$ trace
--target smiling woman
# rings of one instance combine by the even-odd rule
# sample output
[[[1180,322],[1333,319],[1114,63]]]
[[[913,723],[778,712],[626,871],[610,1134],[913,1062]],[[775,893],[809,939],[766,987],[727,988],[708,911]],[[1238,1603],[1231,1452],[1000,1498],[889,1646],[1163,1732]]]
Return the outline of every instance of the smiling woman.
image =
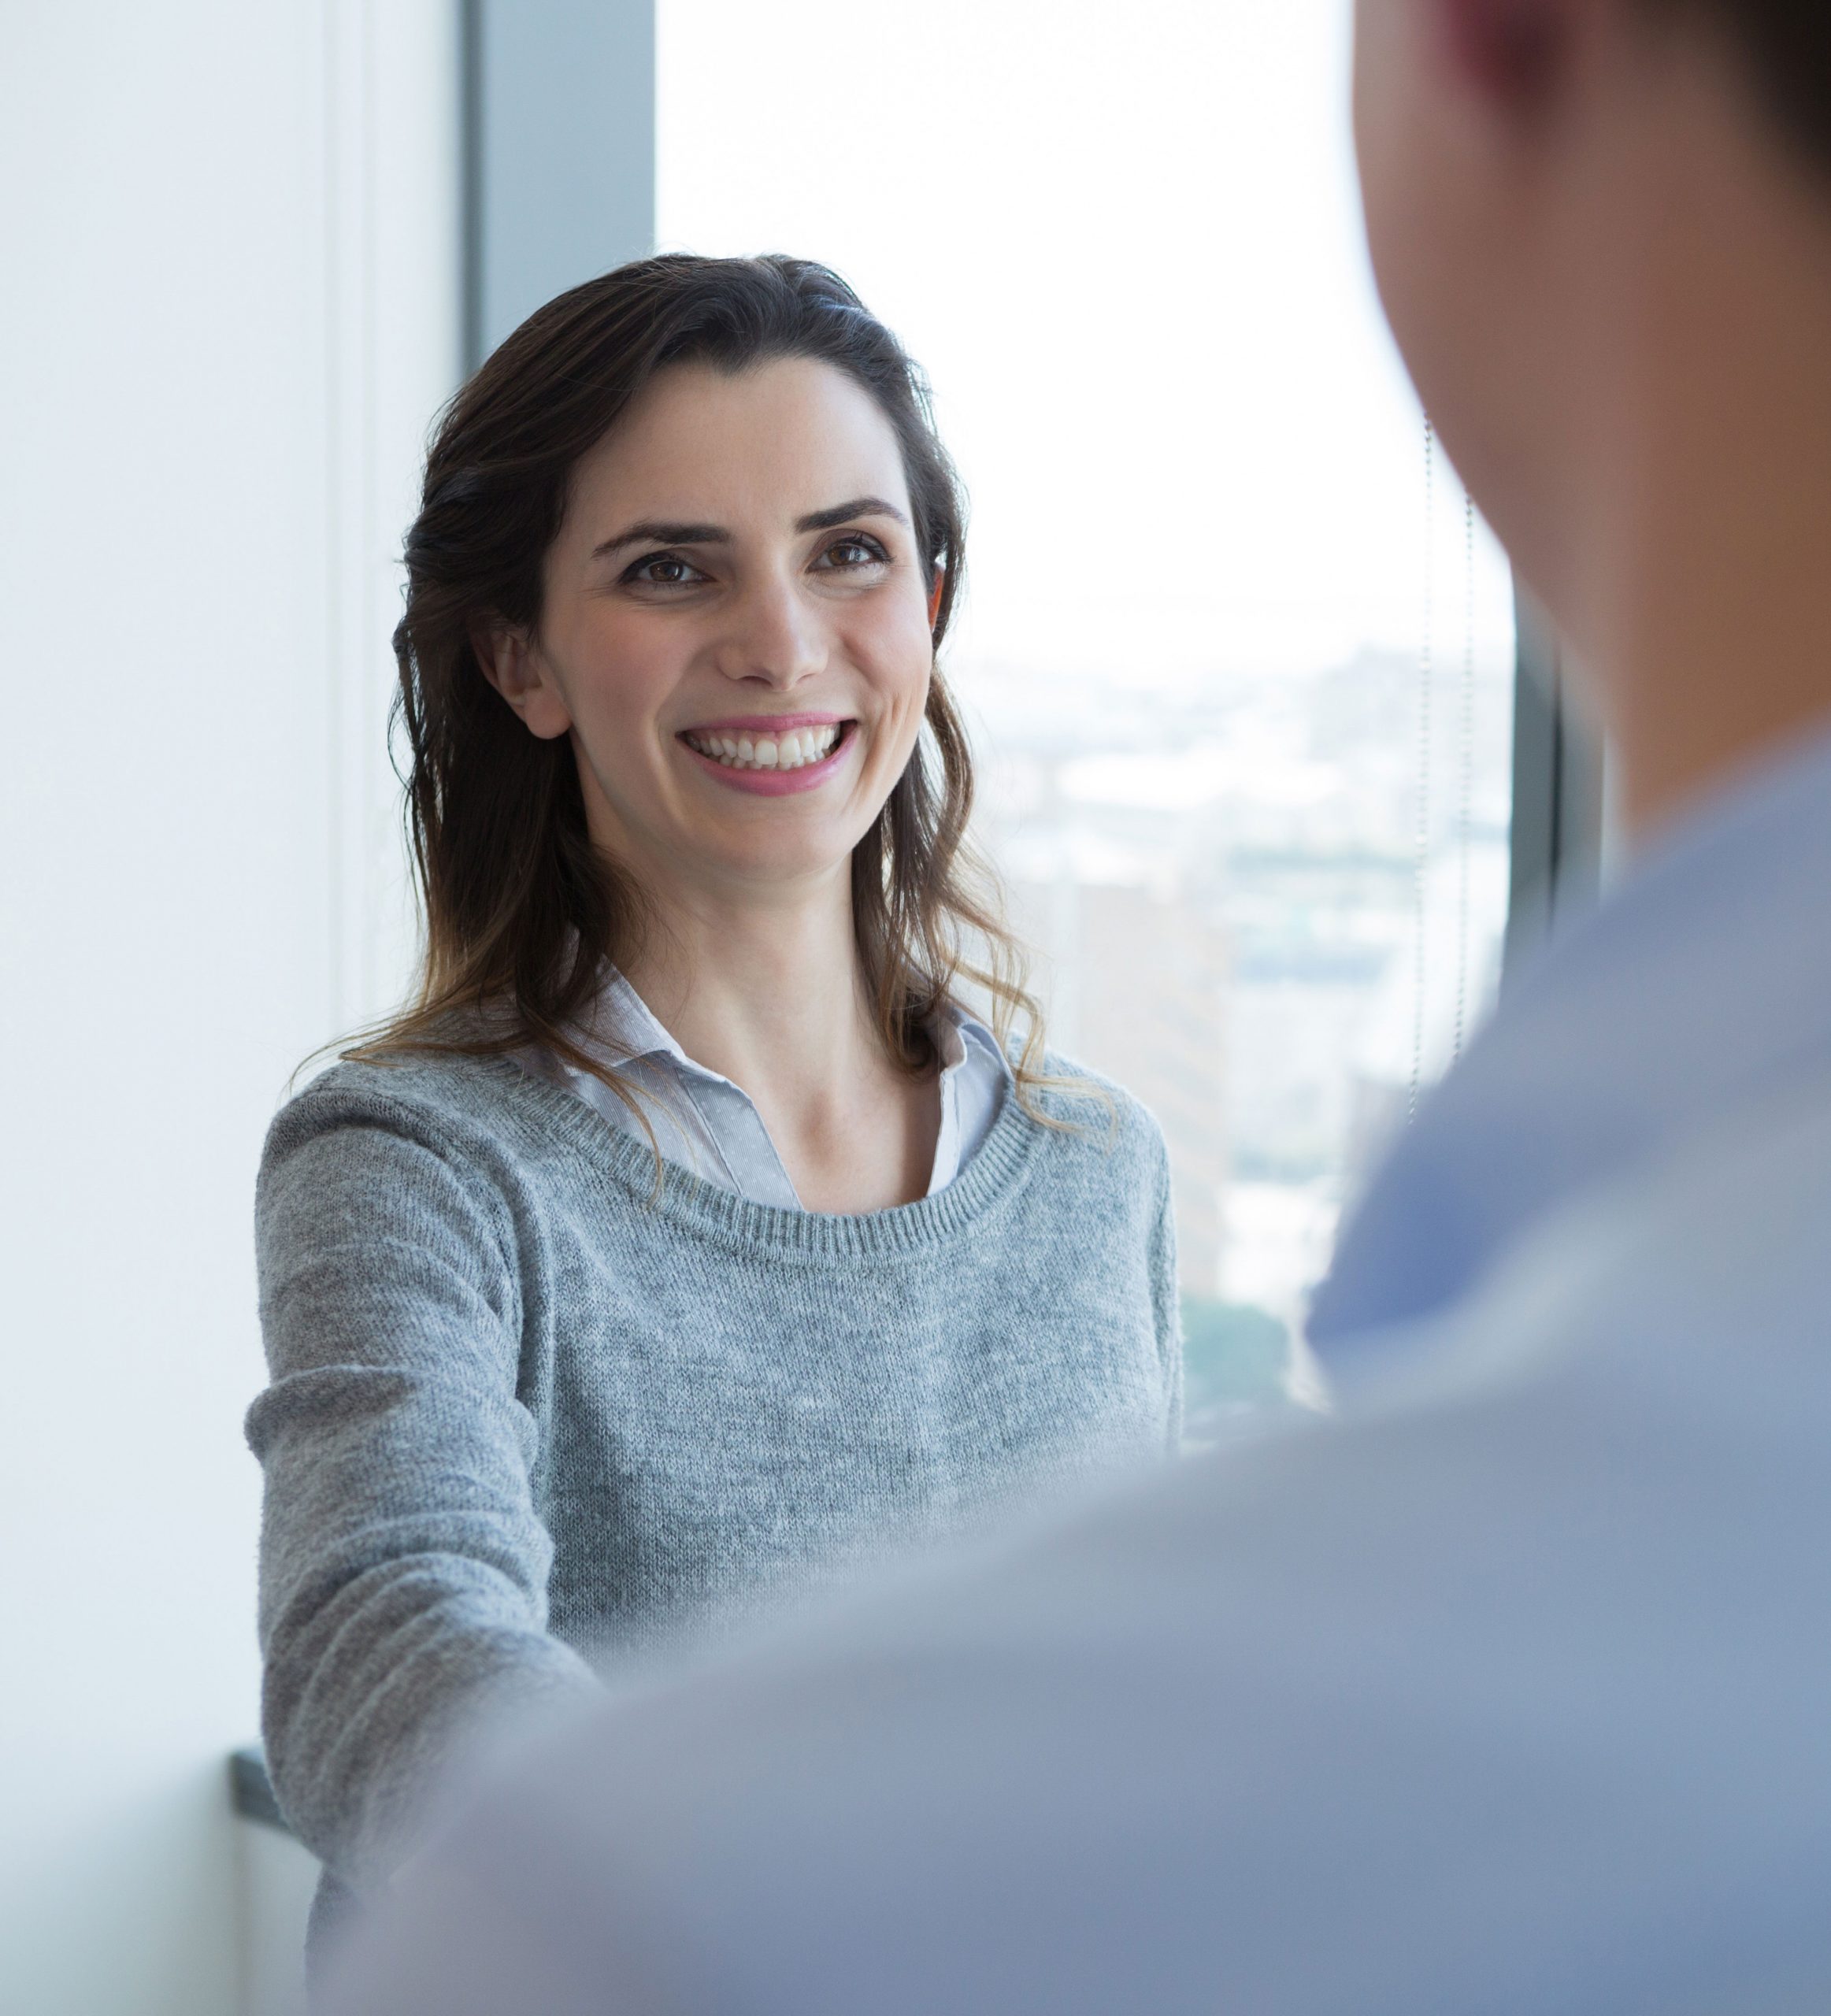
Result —
[[[594,1665],[649,1653],[685,1629],[717,1629],[1025,1494],[1173,1449],[1181,1406],[1172,1211],[1162,1137],[1125,1095],[1045,1053],[1014,947],[964,847],[972,784],[969,750],[936,662],[963,564],[961,504],[914,366],[838,279],[803,261],[665,258],[625,268],[550,303],[507,341],[453,402],[430,454],[397,647],[426,942],[419,999],[292,1101],[270,1134],[258,1201],[263,1321],[272,1380],[248,1421],[268,1480],[261,1592],[268,1757],[284,1810],[328,1866],[328,1900],[382,1881],[413,1844],[452,1748],[489,1716],[591,1685]]]
[[[903,1203],[925,1189],[940,1116],[921,1074],[966,926],[1014,962],[986,908],[970,902],[956,870],[966,798],[964,747],[932,664],[947,561],[958,565],[958,514],[943,497],[944,550],[918,537],[898,435],[871,390],[825,358],[762,357],[740,370],[676,358],[648,379],[572,471],[565,520],[543,561],[539,625],[474,614],[467,629],[487,677],[538,740],[567,742],[600,875],[613,863],[631,928],[602,951],[699,1062],[749,1090],[799,1199],[839,1210]],[[877,973],[858,973],[853,856],[900,789],[919,802],[926,781],[915,751],[925,711],[958,756],[932,829],[891,854],[891,876],[928,906],[930,942]],[[878,984],[880,1026],[858,1013],[858,978]],[[1006,980],[999,995],[1007,1016],[1024,999]],[[945,487],[937,454],[931,487]]]

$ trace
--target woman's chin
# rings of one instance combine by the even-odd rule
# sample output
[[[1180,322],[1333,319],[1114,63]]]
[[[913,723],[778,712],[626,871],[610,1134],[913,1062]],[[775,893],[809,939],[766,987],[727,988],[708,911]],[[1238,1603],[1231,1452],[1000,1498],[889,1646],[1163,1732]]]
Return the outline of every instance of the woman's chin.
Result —
[[[835,832],[821,821],[822,829],[761,835],[754,822],[747,822],[747,832],[697,836],[697,844],[683,843],[678,864],[709,890],[742,888],[761,898],[776,894],[788,897],[797,890],[821,888],[847,875],[856,838],[847,831]]]

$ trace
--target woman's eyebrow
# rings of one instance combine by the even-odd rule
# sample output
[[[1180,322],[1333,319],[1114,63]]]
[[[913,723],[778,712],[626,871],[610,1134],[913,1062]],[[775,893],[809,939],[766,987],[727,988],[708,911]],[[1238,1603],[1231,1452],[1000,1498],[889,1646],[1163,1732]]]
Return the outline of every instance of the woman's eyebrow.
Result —
[[[717,525],[649,520],[639,521],[595,546],[591,556],[595,560],[631,544],[645,543],[672,546],[731,543],[730,531]]]
[[[640,542],[671,546],[732,543],[728,529],[711,524],[646,520],[637,522],[595,546],[591,556],[594,560]],[[799,534],[826,530],[857,518],[873,516],[886,517],[907,526],[906,514],[884,499],[866,495],[797,519],[795,528]]]
[[[852,519],[873,516],[886,517],[906,526],[909,521],[904,513],[882,498],[868,495],[854,498],[840,505],[802,517],[796,521],[795,531],[804,533],[831,529]]]

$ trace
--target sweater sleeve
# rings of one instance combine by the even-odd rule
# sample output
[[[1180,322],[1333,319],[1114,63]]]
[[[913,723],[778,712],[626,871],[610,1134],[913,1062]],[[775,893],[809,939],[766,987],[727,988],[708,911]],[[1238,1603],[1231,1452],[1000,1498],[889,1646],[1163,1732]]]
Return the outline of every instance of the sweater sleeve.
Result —
[[[256,1200],[261,1313],[271,1383],[249,1412],[247,1437],[265,1471],[260,1599],[265,1743],[279,1801],[298,1834],[339,1877],[360,1888],[387,1876],[410,1848],[452,1749],[487,1719],[591,1686],[589,1668],[544,1628],[551,1541],[536,1510],[529,1476],[538,1442],[535,1420],[517,1397],[521,1298],[506,1207],[429,1124],[392,1102],[358,1100],[313,1089],[283,1112],[269,1136]]]
[[[1167,1403],[1166,1447],[1171,1455],[1180,1452],[1183,1430],[1184,1373],[1173,1191],[1166,1148],[1159,1135],[1157,1143],[1158,1171],[1150,1262],[1154,1320],[1164,1373]]]

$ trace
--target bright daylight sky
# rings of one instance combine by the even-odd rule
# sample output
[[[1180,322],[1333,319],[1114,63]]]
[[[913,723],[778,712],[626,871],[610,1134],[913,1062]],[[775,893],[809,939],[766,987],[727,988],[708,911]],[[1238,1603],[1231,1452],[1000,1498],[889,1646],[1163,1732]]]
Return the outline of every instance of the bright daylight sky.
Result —
[[[902,335],[933,380],[940,425],[972,492],[969,610],[954,661],[1118,673],[1144,685],[1164,675],[1338,663],[1365,642],[1415,649],[1422,611],[1421,423],[1374,301],[1355,198],[1347,109],[1347,0],[946,0],[828,9],[777,0],[659,0],[659,228],[662,243],[711,253],[791,250],[834,265]],[[1503,563],[1484,539],[1477,596],[1484,658],[1509,650],[1510,611]],[[1460,597],[1460,527],[1451,491],[1440,502],[1441,595]]]

